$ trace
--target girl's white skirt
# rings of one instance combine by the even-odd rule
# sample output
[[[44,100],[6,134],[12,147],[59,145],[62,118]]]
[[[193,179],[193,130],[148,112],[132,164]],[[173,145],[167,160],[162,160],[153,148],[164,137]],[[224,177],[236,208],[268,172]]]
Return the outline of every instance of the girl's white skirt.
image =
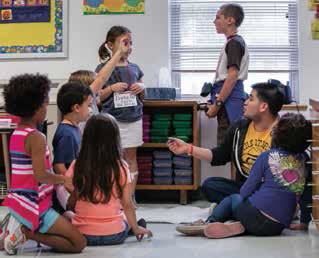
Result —
[[[140,119],[139,121],[126,123],[117,121],[117,123],[119,127],[120,132],[121,142],[123,148],[131,148],[141,146],[143,143],[143,134],[142,119]]]

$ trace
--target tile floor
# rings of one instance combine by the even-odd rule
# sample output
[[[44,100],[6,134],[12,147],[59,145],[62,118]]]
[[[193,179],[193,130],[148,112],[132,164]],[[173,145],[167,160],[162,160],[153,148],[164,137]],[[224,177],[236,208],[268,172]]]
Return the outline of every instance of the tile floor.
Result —
[[[170,258],[180,257],[185,258],[222,257],[245,258],[252,257],[265,258],[276,257],[284,258],[307,257],[319,258],[319,232],[315,230],[312,225],[308,233],[302,232],[294,232],[286,230],[282,236],[274,237],[262,237],[244,236],[218,240],[208,239],[201,237],[186,237],[175,232],[175,225],[171,224],[150,224],[149,228],[153,231],[154,235],[153,239],[149,241],[136,242],[134,237],[128,238],[124,244],[119,246],[91,247],[87,247],[82,254],[71,255],[61,254],[56,254],[47,249],[35,249],[35,242],[29,241],[18,253],[17,257],[57,257],[61,258],[72,257],[86,257],[91,258],[95,257],[112,258],[153,258],[157,257]],[[5,253],[0,253],[0,257],[4,257]]]
[[[286,229],[281,236],[275,237],[265,237],[243,236],[217,240],[200,237],[190,237],[184,236],[176,232],[174,224],[148,224],[148,226],[153,232],[154,236],[152,240],[139,242],[133,237],[128,238],[124,244],[119,246],[88,247],[80,254],[71,255],[65,254],[57,254],[52,252],[47,248],[37,249],[34,241],[28,241],[18,252],[17,257],[57,257],[61,258],[72,257],[81,257],[94,258],[98,257],[109,258],[153,258],[157,257],[168,258],[197,258],[195,257],[224,258],[247,258],[251,257],[266,258],[295,258],[299,257],[306,258],[310,257],[319,258],[319,232],[312,223],[309,232],[294,232]],[[172,207],[172,204],[168,205],[158,204],[144,204],[141,206],[160,207]],[[197,202],[192,204],[199,207],[205,208],[208,204],[204,202]],[[6,257],[5,253],[1,250],[0,257]]]

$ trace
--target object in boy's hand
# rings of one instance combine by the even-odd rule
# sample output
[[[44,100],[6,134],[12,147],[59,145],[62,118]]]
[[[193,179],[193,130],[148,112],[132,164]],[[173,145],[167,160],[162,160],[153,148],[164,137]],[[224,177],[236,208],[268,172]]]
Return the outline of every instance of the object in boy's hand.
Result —
[[[175,139],[171,138],[168,138],[168,143],[172,143],[175,142]]]
[[[202,110],[206,112],[208,111],[208,104],[211,104],[209,103],[199,103],[197,109],[198,110]]]

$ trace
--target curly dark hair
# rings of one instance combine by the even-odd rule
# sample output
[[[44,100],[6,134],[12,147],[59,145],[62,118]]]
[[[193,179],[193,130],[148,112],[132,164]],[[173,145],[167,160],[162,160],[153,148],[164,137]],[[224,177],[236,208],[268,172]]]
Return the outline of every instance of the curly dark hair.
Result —
[[[312,137],[312,123],[306,119],[302,114],[286,113],[280,119],[277,124],[273,127],[272,132],[272,147],[278,148],[282,148],[288,151],[295,153],[301,153],[305,151],[308,147],[310,145],[310,141]]]
[[[121,170],[124,170],[124,165],[122,159],[122,152],[119,129],[115,118],[108,114],[101,114],[97,115],[93,115],[87,122],[84,131],[80,150],[75,164],[73,182],[75,189],[79,194],[79,198],[83,200],[89,201],[95,204],[100,203],[108,203],[112,195],[121,198],[123,193],[123,187],[125,184],[127,179],[126,177],[124,182],[121,182]],[[113,191],[114,186],[117,192]]]
[[[51,81],[45,75],[35,74],[23,74],[16,76],[12,77],[7,85],[6,84],[3,91],[3,95],[5,102],[5,110],[10,114],[21,117],[27,118],[31,118],[42,105],[49,94]]]
[[[93,96],[93,94],[90,88],[77,81],[72,81],[63,85],[58,92],[57,97],[57,104],[59,109],[63,116],[64,115],[65,115],[71,112],[72,112],[72,106],[76,104],[80,105],[87,99],[89,95]]]

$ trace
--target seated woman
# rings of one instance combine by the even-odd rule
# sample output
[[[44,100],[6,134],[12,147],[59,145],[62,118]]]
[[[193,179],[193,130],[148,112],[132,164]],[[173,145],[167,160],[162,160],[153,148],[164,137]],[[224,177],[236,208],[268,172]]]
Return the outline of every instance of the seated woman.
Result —
[[[301,214],[303,214],[301,221],[307,224],[310,220],[310,212],[307,208],[304,199],[308,190],[306,186],[307,182],[311,177],[311,173],[306,167],[306,162],[309,158],[305,151],[309,146],[312,135],[312,127],[311,122],[306,120],[303,115],[299,114],[287,113],[281,117],[278,123],[272,128],[272,146],[270,150],[262,153],[256,160],[252,167],[249,177],[240,190],[240,194],[234,194],[224,199],[212,212],[206,221],[210,223],[203,226],[203,234],[209,238],[223,238],[238,235],[245,232],[257,236],[271,236],[280,235],[284,228],[289,227],[293,219],[296,209],[297,203],[300,203]],[[223,223],[231,219],[237,220],[233,223]]]

